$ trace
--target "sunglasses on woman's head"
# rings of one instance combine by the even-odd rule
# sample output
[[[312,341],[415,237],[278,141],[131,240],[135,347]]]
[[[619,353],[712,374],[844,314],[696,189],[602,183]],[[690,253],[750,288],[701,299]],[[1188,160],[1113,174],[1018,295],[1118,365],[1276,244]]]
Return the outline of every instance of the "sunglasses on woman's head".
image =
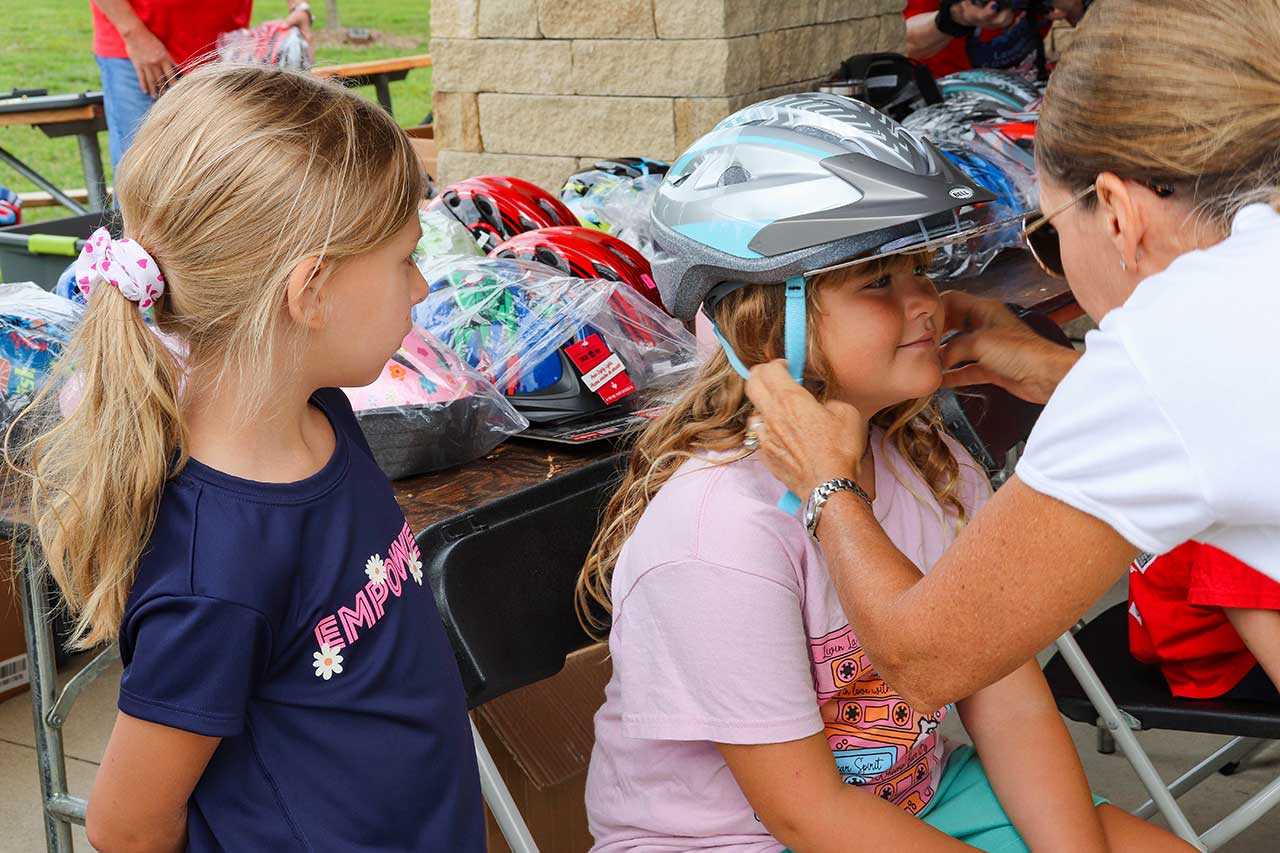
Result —
[[[1055,211],[1046,215],[1037,210],[1027,214],[1023,219],[1022,238],[1037,262],[1046,273],[1055,278],[1065,278],[1059,231],[1050,223],[1052,219],[1079,202],[1095,191],[1097,184],[1091,184]],[[1174,189],[1171,185],[1149,181],[1143,183],[1159,197],[1166,198],[1174,193]]]

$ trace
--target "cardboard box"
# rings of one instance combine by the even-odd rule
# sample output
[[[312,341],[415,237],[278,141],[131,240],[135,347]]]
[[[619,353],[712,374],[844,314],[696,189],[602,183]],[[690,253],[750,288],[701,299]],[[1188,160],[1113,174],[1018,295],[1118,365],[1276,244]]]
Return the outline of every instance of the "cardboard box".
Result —
[[[419,160],[423,167],[433,179],[437,176],[437,147],[434,138],[434,125],[422,125],[404,129]]]
[[[602,644],[571,653],[561,673],[483,705],[472,715],[497,767],[540,850],[550,853],[580,853],[589,849],[593,841],[587,827],[584,798],[586,774],[594,741],[593,715],[604,702],[604,690],[612,672],[607,646]],[[510,850],[492,816],[485,810],[489,853],[506,853]]]
[[[0,702],[23,693],[28,689],[29,673],[25,644],[23,621],[16,575],[14,569],[12,543],[7,540],[0,540]]]

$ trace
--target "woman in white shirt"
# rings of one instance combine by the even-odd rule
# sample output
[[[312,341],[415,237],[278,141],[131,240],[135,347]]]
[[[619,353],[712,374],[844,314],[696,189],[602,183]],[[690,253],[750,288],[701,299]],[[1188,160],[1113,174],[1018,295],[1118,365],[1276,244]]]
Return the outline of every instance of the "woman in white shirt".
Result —
[[[952,385],[994,382],[1031,401],[1048,402],[1016,473],[976,517],[925,579],[895,550],[857,496],[835,490],[822,510],[817,531],[848,617],[885,679],[918,708],[935,708],[1004,677],[1074,623],[1123,573],[1139,550],[1160,554],[1189,539],[1210,543],[1280,580],[1280,213],[1280,5],[1271,0],[1233,2],[1110,0],[1093,6],[1051,80],[1036,137],[1043,219],[1032,243],[1045,267],[1064,270],[1074,294],[1100,327],[1088,335],[1085,356],[1041,341],[996,303],[947,294],[948,327],[964,332],[940,352]],[[856,471],[865,438],[848,439],[862,419],[837,403],[821,406],[789,378],[784,364],[758,365],[748,389],[758,411],[760,451],[776,475],[802,496]],[[1250,627],[1249,647],[1280,650],[1280,614]]]

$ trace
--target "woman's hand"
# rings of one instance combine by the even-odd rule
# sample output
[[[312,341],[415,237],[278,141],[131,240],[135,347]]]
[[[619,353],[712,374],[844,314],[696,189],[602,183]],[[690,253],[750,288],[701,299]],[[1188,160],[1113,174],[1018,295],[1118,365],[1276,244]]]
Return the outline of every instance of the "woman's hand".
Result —
[[[158,98],[177,72],[176,66],[169,52],[160,39],[143,26],[139,26],[127,34],[121,33],[128,56],[135,68],[140,88],[152,98]]]
[[[1022,322],[1001,302],[954,291],[941,294],[946,319],[945,332],[960,332],[940,350],[944,370],[943,385],[949,387],[983,384],[994,384],[1029,402],[1045,404],[1059,383],[1081,355],[1074,350],[1048,341]]]
[[[1079,23],[1086,10],[1084,0],[1052,0],[1049,20],[1064,20],[1073,26]]]
[[[836,400],[821,404],[790,376],[785,360],[775,360],[752,368],[747,385],[747,393],[756,410],[751,427],[759,441],[759,451],[772,473],[796,495],[804,499],[819,485],[838,477],[856,479],[867,440],[867,419],[852,406]]]
[[[1019,13],[1011,8],[1003,8],[995,2],[975,2],[975,0],[965,0],[953,4],[951,8],[951,17],[961,26],[995,30],[1004,30],[1014,23]]]
[[[314,37],[312,25],[312,17],[309,9],[295,9],[291,8],[288,15],[283,21],[284,26],[297,27],[307,43],[310,50],[314,53]]]

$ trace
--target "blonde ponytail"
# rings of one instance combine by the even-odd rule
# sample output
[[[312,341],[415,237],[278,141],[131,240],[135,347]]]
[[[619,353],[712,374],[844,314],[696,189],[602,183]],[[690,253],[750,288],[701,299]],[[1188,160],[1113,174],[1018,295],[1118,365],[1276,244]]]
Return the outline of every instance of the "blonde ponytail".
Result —
[[[115,639],[139,560],[151,535],[165,482],[185,465],[184,403],[216,387],[235,388],[243,420],[264,415],[275,382],[261,367],[286,361],[305,333],[283,320],[288,274],[306,258],[325,258],[335,264],[376,247],[416,217],[424,186],[420,167],[404,133],[383,110],[331,82],[281,70],[223,65],[202,67],[188,75],[154,105],[117,171],[116,186],[125,234],[146,250],[164,273],[166,291],[154,306],[155,329],[147,327],[137,305],[110,286],[97,286],[81,326],[63,355],[57,373],[5,436],[10,501],[19,496],[29,509],[33,535],[77,623],[75,643],[84,648]]]
[[[34,530],[50,572],[71,611],[79,615],[74,632],[79,645],[87,647],[112,640],[131,587],[134,567],[150,534],[162,488],[175,464],[175,453],[185,444],[178,401],[180,370],[175,358],[158,336],[146,327],[138,307],[112,287],[102,286],[94,296],[94,306],[63,356],[63,364],[75,367],[75,374],[61,383],[63,400],[73,407],[62,421],[46,409],[41,415],[55,422],[32,442],[28,452],[38,461],[29,496],[35,521]],[[36,405],[57,406],[51,395]],[[84,541],[93,541],[92,551],[84,551]]]

